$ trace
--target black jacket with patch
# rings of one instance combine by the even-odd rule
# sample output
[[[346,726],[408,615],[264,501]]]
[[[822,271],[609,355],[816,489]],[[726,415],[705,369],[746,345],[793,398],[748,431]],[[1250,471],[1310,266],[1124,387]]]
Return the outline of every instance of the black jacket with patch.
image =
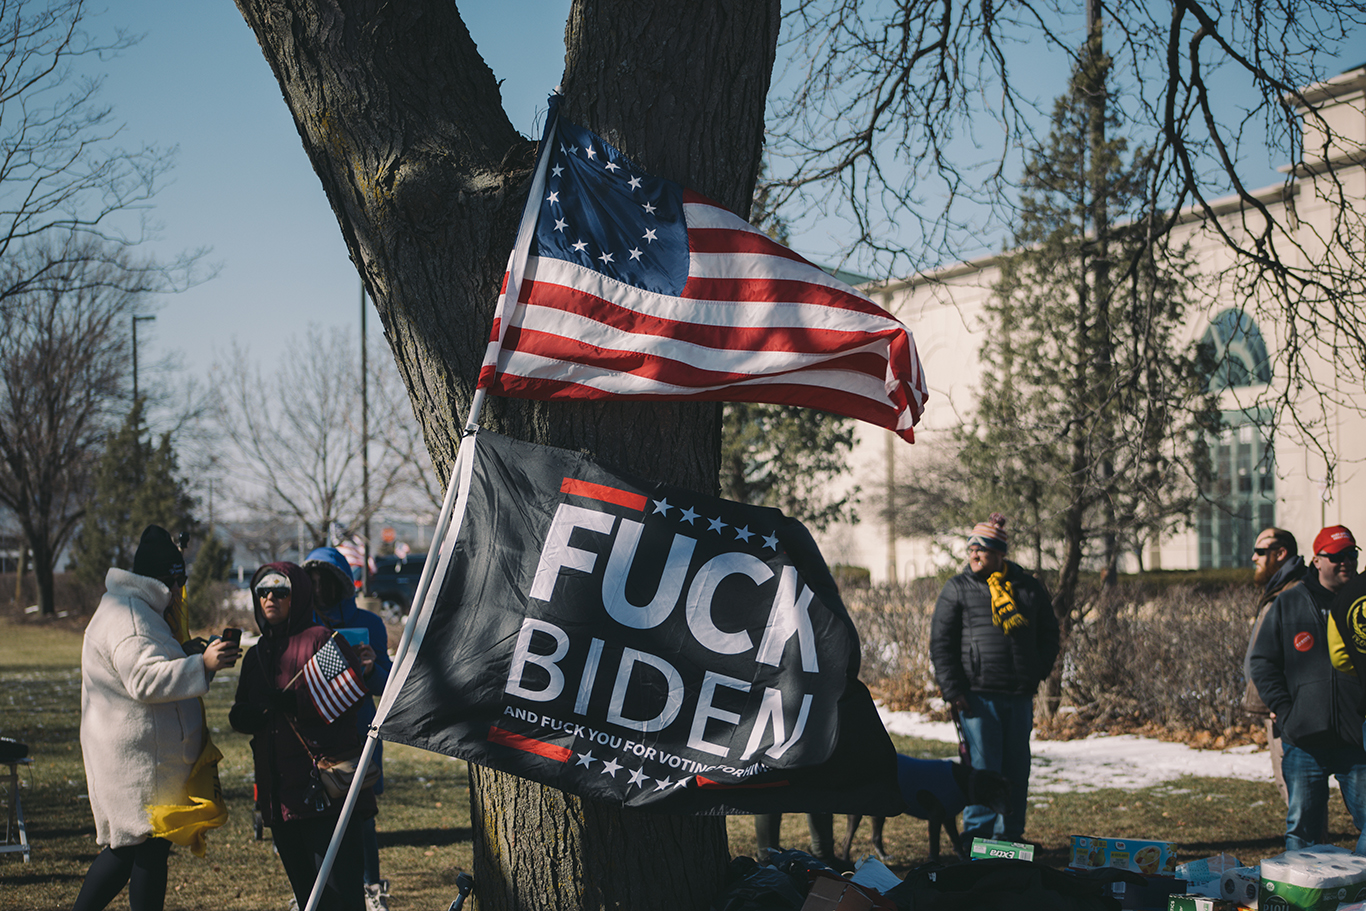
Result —
[[[1249,662],[1254,685],[1269,709],[1275,714],[1276,728],[1282,738],[1306,750],[1322,749],[1362,743],[1362,717],[1356,710],[1363,697],[1363,681],[1332,668],[1326,627],[1333,595],[1323,587],[1312,568],[1304,577],[1301,584],[1283,591],[1273,602],[1254,642]]]

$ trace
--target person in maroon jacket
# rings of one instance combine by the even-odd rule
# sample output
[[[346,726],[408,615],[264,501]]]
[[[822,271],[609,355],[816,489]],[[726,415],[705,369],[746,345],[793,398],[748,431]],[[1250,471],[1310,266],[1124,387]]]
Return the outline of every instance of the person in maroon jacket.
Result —
[[[233,729],[252,736],[258,811],[268,826],[300,908],[305,908],[339,816],[342,800],[329,801],[316,770],[315,757],[343,755],[360,747],[355,704],[329,722],[319,712],[307,692],[299,672],[332,636],[332,632],[314,621],[311,581],[305,571],[294,563],[271,563],[260,568],[252,579],[252,596],[261,639],[244,657],[238,687],[229,718]],[[342,911],[363,911],[365,902],[362,878],[361,821],[375,815],[377,806],[371,789],[363,789],[344,835],[320,907]],[[341,638],[336,642],[347,662],[359,673],[363,665]]]

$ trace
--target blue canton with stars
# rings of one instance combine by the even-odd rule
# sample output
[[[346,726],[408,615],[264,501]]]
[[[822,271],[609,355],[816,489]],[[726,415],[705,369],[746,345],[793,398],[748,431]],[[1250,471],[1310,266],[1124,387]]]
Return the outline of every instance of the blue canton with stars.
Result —
[[[345,672],[349,666],[339,649],[333,641],[329,640],[324,645],[315,655],[317,665],[325,680],[330,681]]]
[[[680,185],[648,174],[591,131],[561,120],[550,142],[550,156],[535,237],[535,254],[575,263],[647,291],[674,296],[680,294],[688,278],[689,248]]]

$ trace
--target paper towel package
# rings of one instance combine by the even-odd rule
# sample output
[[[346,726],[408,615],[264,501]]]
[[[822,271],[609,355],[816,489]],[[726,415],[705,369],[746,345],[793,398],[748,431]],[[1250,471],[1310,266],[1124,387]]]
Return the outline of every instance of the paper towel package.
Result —
[[[1340,904],[1366,900],[1366,857],[1359,857],[1344,849],[1333,846],[1315,846],[1301,851],[1291,851],[1263,861],[1260,866],[1261,882],[1258,907],[1263,911],[1279,911],[1284,908],[1299,911],[1336,911]]]

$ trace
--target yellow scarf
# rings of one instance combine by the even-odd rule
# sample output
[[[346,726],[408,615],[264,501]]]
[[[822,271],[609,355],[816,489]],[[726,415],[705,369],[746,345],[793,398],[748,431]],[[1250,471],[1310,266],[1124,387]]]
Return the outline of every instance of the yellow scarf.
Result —
[[[1027,626],[1029,621],[1020,611],[1014,599],[1012,584],[1007,580],[1004,571],[997,571],[989,576],[987,582],[990,591],[993,623],[1008,635]]]

